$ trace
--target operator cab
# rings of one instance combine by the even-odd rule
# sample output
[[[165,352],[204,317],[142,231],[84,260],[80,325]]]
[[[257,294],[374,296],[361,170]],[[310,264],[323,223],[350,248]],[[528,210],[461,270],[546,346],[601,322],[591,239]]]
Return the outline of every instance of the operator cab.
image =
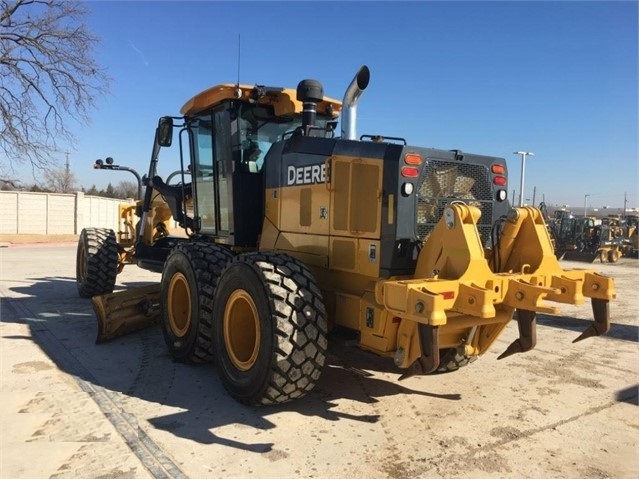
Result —
[[[231,246],[253,248],[257,246],[264,216],[264,182],[262,172],[267,154],[272,145],[298,132],[302,127],[302,104],[296,100],[296,91],[278,88],[220,85],[200,93],[187,102],[180,112],[185,116],[175,126],[171,117],[161,118],[157,138],[158,146],[171,146],[172,138],[168,132],[179,127],[179,145],[182,170],[192,173],[188,191],[193,197],[193,209],[187,213],[183,200],[185,196],[175,187],[165,187],[151,171],[149,177],[154,178],[159,187],[153,186],[165,197],[175,219],[193,235],[201,234],[214,237],[217,242]],[[332,127],[341,107],[339,102],[327,98],[319,104],[314,127],[324,135],[332,137]]]

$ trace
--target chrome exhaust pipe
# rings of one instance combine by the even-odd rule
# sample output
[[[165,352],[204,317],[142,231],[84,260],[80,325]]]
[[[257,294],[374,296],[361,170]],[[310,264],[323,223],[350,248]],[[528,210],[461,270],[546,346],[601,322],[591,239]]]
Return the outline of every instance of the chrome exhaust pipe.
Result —
[[[356,125],[356,116],[357,104],[361,95],[368,85],[370,78],[370,69],[364,64],[358,71],[346,90],[342,103],[341,136],[344,139],[357,140]]]

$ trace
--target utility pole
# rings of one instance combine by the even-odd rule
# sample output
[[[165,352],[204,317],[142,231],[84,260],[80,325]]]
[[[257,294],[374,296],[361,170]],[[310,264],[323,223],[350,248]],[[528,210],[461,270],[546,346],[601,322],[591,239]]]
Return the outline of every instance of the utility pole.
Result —
[[[591,195],[589,194],[585,194],[584,197],[584,217],[586,217],[587,213],[587,198]]]
[[[70,165],[69,158],[70,152],[67,150],[65,153],[66,157],[65,172],[61,182],[62,190],[63,193],[71,193],[72,184],[71,180],[72,174],[70,171]]]
[[[624,200],[623,215],[625,218],[626,214],[627,198],[627,192],[624,192]]]
[[[530,152],[520,151],[512,153],[515,154],[521,155],[521,168],[520,185],[519,198],[519,202],[518,206],[521,207],[523,206],[524,196],[523,190],[524,190],[525,165],[526,156],[534,156],[534,153]]]
[[[534,186],[533,190],[532,205],[534,208],[535,204],[536,190],[536,186]]]

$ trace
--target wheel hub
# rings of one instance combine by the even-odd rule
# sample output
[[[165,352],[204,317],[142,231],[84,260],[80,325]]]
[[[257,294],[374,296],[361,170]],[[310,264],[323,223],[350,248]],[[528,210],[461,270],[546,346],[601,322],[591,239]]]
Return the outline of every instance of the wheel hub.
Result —
[[[229,357],[234,366],[241,371],[246,371],[253,367],[258,357],[261,334],[259,324],[259,317],[255,303],[247,291],[241,289],[233,292],[227,302],[224,313],[224,340]]]
[[[187,278],[182,273],[178,272],[172,276],[168,289],[168,320],[172,333],[177,337],[184,337],[187,333],[190,327],[192,318],[191,299],[191,294]]]

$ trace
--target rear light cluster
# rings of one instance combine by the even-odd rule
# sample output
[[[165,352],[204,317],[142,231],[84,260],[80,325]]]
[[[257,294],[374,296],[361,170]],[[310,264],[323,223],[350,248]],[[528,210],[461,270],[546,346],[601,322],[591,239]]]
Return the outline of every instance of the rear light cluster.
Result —
[[[499,187],[504,187],[507,185],[506,170],[505,166],[501,164],[492,164],[491,167],[491,172],[493,175],[493,184]],[[496,199],[499,201],[504,201],[507,197],[507,193],[506,189],[498,189],[496,193]]]
[[[418,178],[420,173],[419,167],[422,163],[422,159],[420,155],[415,153],[408,153],[404,155],[404,161],[405,165],[401,169],[401,176],[408,178]]]
[[[420,167],[423,161],[421,156],[416,153],[408,153],[404,155],[404,165],[401,169],[401,177],[413,179],[420,177]],[[414,184],[409,182],[404,182],[401,187],[402,196],[409,196],[414,190]]]

